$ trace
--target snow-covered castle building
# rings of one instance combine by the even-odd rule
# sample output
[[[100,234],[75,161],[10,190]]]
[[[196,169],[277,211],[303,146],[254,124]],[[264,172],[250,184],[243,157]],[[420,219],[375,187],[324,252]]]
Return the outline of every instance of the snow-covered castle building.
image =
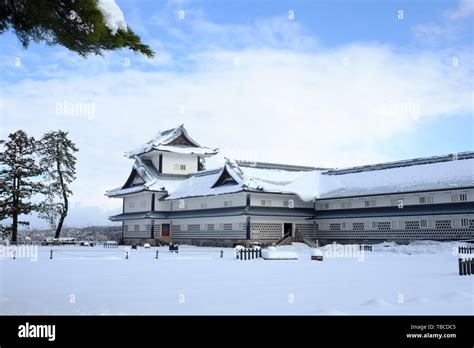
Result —
[[[123,199],[123,212],[109,219],[122,222],[122,233],[125,244],[140,241],[177,242],[204,245],[227,245],[257,241],[267,243],[294,239],[309,241],[364,241],[432,239],[437,240],[465,240],[474,238],[474,152],[469,152],[341,169],[337,169],[227,160],[222,168],[205,170],[205,158],[218,154],[218,149],[204,147],[191,138],[184,127],[180,126],[160,133],[152,140],[126,155],[135,162],[128,178],[123,186],[106,192],[107,197]]]

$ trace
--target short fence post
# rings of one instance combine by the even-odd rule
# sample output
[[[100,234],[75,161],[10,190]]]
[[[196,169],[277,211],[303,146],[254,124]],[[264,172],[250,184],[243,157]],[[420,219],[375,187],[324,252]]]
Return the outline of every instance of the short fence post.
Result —
[[[260,247],[259,252],[259,258],[262,258],[262,250]]]
[[[16,257],[16,250],[13,250],[13,258],[15,261]]]
[[[223,250],[221,250],[220,253],[220,258],[223,258]]]
[[[239,251],[240,256],[240,260],[243,260],[243,251],[241,248]]]
[[[471,274],[474,274],[474,260],[471,259],[469,263],[470,265]]]
[[[460,276],[464,275],[462,273],[462,260],[460,257],[458,260],[459,275],[462,275]]]
[[[128,259],[129,255],[128,256],[128,251],[125,251],[125,259]]]
[[[159,252],[160,251],[156,250],[156,259],[158,259]]]
[[[50,259],[53,259],[53,251],[51,248],[50,253]]]
[[[466,267],[467,265],[465,260],[463,260],[462,263],[462,275],[466,275],[467,273],[467,267]]]
[[[471,269],[470,265],[472,261],[472,259],[467,259],[465,263],[466,263],[466,267],[467,275],[471,275]]]

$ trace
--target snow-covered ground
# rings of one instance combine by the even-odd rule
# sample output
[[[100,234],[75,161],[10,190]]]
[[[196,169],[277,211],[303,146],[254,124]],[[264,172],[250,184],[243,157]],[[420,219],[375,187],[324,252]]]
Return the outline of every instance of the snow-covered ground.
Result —
[[[408,246],[393,246],[375,245],[372,252],[341,257],[340,250],[330,256],[327,249],[321,248],[325,256],[324,262],[310,261],[311,249],[303,244],[278,247],[280,251],[292,251],[298,254],[299,260],[275,260],[267,261],[260,259],[245,261],[236,260],[232,249],[224,249],[224,257],[220,258],[220,248],[181,246],[179,254],[172,254],[165,247],[131,250],[127,261],[124,256],[124,247],[105,249],[101,247],[54,247],[53,261],[49,259],[49,247],[39,247],[38,261],[25,258],[0,258],[0,314],[304,314],[474,314],[474,276],[458,276],[457,256],[453,252],[460,243],[416,242]],[[159,249],[159,260],[154,258]]]

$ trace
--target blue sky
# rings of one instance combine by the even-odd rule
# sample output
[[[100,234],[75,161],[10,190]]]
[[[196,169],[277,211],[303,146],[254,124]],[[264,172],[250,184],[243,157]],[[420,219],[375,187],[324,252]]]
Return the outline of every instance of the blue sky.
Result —
[[[133,164],[123,158],[123,153],[148,140],[160,130],[184,123],[190,134],[204,145],[220,147],[223,154],[209,164],[217,166],[224,156],[255,160],[324,166],[347,166],[465,151],[474,149],[473,93],[473,39],[474,1],[429,1],[425,0],[389,1],[278,1],[216,0],[185,1],[118,0],[126,21],[158,54],[151,60],[124,50],[84,59],[61,47],[33,43],[25,51],[11,32],[0,36],[0,85],[2,89],[0,111],[0,137],[4,138],[11,132],[21,128],[35,136],[52,129],[67,129],[80,149],[70,225],[105,224],[107,215],[120,208],[120,201],[104,198],[105,190],[121,186]],[[79,110],[68,116],[57,110],[66,105],[87,108],[92,114]]]

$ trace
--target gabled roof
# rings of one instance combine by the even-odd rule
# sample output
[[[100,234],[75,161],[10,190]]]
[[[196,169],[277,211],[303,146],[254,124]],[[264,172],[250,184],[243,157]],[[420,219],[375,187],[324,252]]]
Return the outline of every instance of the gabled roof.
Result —
[[[152,139],[134,150],[133,150],[125,154],[130,158],[141,155],[155,150],[165,152],[171,152],[185,154],[196,154],[204,156],[215,155],[218,151],[218,149],[213,149],[201,146],[200,144],[190,137],[187,131],[184,127],[184,125],[179,125],[181,126],[160,132]]]
[[[151,191],[167,193],[167,192],[172,191],[178,187],[187,177],[167,175],[159,174],[152,161],[136,157],[134,165],[130,175],[126,182],[123,186],[106,192],[106,195],[110,197],[118,197],[129,194],[142,192],[143,191]],[[144,182],[141,184],[133,184],[135,178],[140,177]]]
[[[225,165],[222,169],[219,174],[219,176],[215,183],[210,187],[213,188],[220,186],[232,184],[233,185],[237,185],[241,183],[241,178],[232,170],[227,169],[227,165]]]

